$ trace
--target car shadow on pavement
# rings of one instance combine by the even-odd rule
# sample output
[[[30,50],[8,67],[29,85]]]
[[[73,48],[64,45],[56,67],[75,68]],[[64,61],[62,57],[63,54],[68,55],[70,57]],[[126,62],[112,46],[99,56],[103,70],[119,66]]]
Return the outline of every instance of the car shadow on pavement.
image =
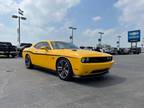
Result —
[[[106,75],[99,77],[83,78],[74,78],[73,81],[75,83],[86,86],[97,87],[101,88],[111,86],[117,85],[125,82],[126,80],[126,78],[124,77],[111,74],[107,74],[109,75]]]
[[[114,74],[108,73],[110,74],[103,75],[105,76],[97,77],[86,77],[74,78],[70,81],[68,82],[70,82],[86,86],[97,87],[101,88],[111,86],[117,85],[125,82],[126,81],[126,77],[119,76]],[[58,77],[56,73],[57,72],[54,72],[50,70],[43,68],[35,66],[34,69],[44,73],[47,74],[52,75],[56,77]],[[59,77],[58,80],[60,80]]]
[[[57,76],[56,72],[53,71],[48,69],[37,66],[34,66],[33,69],[39,71],[43,73],[52,75],[57,77]]]
[[[18,57],[13,57],[15,58],[12,57],[2,56],[0,56],[0,59],[14,59]]]

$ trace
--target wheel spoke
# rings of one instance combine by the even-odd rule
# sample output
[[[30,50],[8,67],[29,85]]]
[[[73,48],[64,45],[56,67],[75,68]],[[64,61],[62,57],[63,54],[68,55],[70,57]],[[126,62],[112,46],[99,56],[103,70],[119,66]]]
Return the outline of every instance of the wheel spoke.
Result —
[[[65,70],[65,74],[67,75],[68,74],[68,70]]]
[[[60,66],[58,66],[58,70],[61,71],[62,71],[62,67]]]
[[[65,68],[69,67],[68,66],[67,61],[64,65]]]
[[[62,77],[65,77],[66,76],[65,71],[63,71],[60,73]]]

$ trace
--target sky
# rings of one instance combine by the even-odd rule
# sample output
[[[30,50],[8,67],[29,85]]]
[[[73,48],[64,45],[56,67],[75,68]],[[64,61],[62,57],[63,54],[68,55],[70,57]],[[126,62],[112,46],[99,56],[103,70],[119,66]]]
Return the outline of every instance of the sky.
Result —
[[[17,33],[18,23],[17,19],[14,19],[10,16],[17,15],[18,8],[21,8],[24,12],[24,16],[28,19],[21,22],[21,42],[38,42],[42,40],[59,40],[66,41],[70,42],[69,36],[71,35],[71,30],[67,28],[71,26],[78,28],[74,32],[74,43],[78,46],[93,46],[95,47],[98,42],[99,35],[98,32],[104,32],[102,43],[110,45],[116,48],[116,41],[118,40],[117,36],[122,36],[121,41],[121,47],[130,47],[130,43],[128,43],[128,39],[127,32],[133,30],[141,30],[141,42],[138,43],[139,47],[141,45],[144,32],[144,0],[137,0],[137,2],[134,0],[4,0],[6,1],[0,0],[0,41],[9,41],[13,43],[13,44],[17,44]]]

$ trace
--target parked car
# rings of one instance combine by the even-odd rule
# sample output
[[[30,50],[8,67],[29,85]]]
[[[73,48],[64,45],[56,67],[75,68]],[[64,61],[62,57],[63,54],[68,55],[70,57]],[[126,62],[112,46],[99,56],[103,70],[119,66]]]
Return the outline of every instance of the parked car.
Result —
[[[101,48],[100,47],[95,47],[97,48],[93,50],[100,52],[101,52]]]
[[[118,49],[116,48],[111,48],[111,53],[109,54],[116,55],[118,54]]]
[[[26,48],[31,47],[33,45],[30,43],[21,43],[21,44],[17,46],[17,50],[19,58],[20,57],[22,57],[22,51]]]
[[[15,57],[17,55],[16,52],[16,46],[13,45],[9,42],[0,42],[0,55],[4,55],[8,57]]]
[[[35,65],[46,68],[52,70],[57,73],[60,79],[65,80],[69,80],[74,76],[80,76],[98,75],[102,75],[108,73],[108,71],[112,66],[113,62],[113,58],[112,55],[95,51],[83,50],[80,49],[71,43],[64,42],[60,41],[43,41],[36,44],[31,47],[27,48],[24,49],[23,53],[23,57],[25,61],[25,64],[27,68],[31,68]]]
[[[106,53],[111,54],[111,49],[109,48],[103,48],[103,52]]]
[[[118,54],[123,55],[130,54],[130,49],[128,48],[119,48],[118,53]]]
[[[130,54],[140,54],[142,51],[140,47],[136,47],[134,48],[130,48]]]

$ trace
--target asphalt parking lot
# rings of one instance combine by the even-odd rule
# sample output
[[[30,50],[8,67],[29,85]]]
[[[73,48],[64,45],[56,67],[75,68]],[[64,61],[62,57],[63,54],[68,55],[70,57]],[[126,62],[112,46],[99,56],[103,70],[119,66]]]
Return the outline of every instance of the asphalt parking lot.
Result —
[[[26,69],[23,60],[20,58],[11,59],[7,58],[0,58],[0,108],[143,108],[144,104],[144,53],[139,55],[123,55],[114,57],[116,63],[114,64],[112,69],[111,69],[109,74],[104,77],[100,78],[96,78],[76,79],[70,82],[63,81],[58,78],[55,74],[52,74],[46,70],[40,69],[38,68],[30,70]]]

